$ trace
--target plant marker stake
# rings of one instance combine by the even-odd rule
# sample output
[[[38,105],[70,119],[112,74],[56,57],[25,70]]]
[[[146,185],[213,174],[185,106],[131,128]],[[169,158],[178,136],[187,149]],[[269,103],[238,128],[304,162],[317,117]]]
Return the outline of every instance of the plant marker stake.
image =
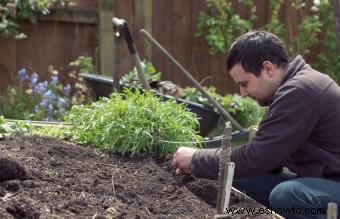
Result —
[[[226,212],[226,209],[229,205],[230,196],[235,166],[234,162],[230,162],[231,150],[231,134],[232,130],[230,124],[226,123],[224,128],[222,141],[221,146],[221,154],[219,166],[219,184],[217,196],[217,207],[218,213],[222,214]]]
[[[158,128],[157,127],[156,138],[155,146],[156,150],[156,159],[158,160],[160,157],[160,146],[161,142],[160,135],[160,129]]]
[[[337,204],[333,202],[329,202],[331,203],[328,203],[327,208],[327,219],[337,219]]]
[[[229,120],[238,130],[243,131],[243,128],[220,104],[209,95],[196,79],[192,77],[192,76],[175,58],[157,42],[146,30],[142,29],[140,31],[144,38],[145,38],[155,47],[167,58],[169,59],[171,63],[178,67],[187,79],[200,91],[203,96],[207,98],[210,103],[214,106],[223,117],[225,119]]]

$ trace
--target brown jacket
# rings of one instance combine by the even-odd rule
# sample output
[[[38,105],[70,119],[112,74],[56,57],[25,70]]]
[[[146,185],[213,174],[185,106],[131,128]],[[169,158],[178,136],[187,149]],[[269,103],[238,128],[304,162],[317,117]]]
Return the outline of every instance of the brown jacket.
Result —
[[[292,171],[303,177],[320,177],[340,181],[340,88],[331,78],[326,75],[316,71],[306,64],[301,56],[297,56],[290,64],[281,85],[276,92],[269,107],[266,117],[259,126],[259,130],[253,140],[249,143],[233,149],[231,159],[235,164],[235,179],[246,178],[268,173],[283,166],[287,167]],[[198,177],[213,178],[218,178],[218,168],[220,153],[220,149],[204,149],[196,151],[192,160],[192,166],[193,174]]]

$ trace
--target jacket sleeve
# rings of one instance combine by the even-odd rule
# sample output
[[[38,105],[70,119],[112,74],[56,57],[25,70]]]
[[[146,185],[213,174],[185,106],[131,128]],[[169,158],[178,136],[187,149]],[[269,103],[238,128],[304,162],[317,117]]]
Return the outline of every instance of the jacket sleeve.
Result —
[[[211,179],[216,179],[218,178],[219,170],[220,150],[221,149],[200,149],[195,152],[193,156],[191,164],[193,176],[197,177]]]
[[[274,100],[269,109],[265,120],[260,125],[256,135],[250,143],[232,149],[231,159],[235,164],[235,169],[234,178],[237,179],[251,177],[272,172],[274,170],[280,167],[285,160],[292,154],[302,147],[311,133],[318,119],[315,108],[317,104],[314,101],[313,95],[302,88],[297,86],[285,86],[285,88],[277,91],[278,98]],[[192,159],[192,171],[194,176],[206,178],[218,178],[218,174],[220,153],[220,149],[202,149],[196,151]]]

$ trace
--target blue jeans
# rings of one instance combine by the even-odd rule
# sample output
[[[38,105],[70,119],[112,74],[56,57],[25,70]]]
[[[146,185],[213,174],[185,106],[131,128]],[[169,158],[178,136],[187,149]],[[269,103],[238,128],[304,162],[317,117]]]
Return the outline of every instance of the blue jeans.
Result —
[[[286,218],[326,218],[327,208],[327,204],[330,202],[335,202],[338,206],[338,216],[340,216],[340,182],[319,178],[301,177],[291,174],[281,173],[279,174],[269,174],[252,178],[240,180],[234,180],[233,185],[236,189],[244,192],[249,196]]]

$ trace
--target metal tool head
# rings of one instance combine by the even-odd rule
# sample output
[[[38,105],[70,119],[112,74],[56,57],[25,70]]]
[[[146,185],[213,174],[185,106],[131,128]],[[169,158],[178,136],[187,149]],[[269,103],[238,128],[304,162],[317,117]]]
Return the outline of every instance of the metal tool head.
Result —
[[[114,17],[112,20],[113,26],[114,35],[118,38],[122,37],[122,32],[124,28],[126,25],[126,21],[123,19],[118,18]]]

